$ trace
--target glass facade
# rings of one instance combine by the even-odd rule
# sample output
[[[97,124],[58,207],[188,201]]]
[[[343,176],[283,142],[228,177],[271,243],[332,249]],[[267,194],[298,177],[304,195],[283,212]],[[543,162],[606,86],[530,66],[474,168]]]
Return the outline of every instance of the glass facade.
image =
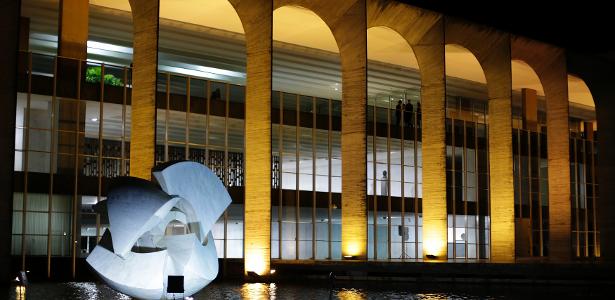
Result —
[[[571,205],[572,209],[572,252],[579,258],[594,258],[600,256],[600,234],[596,218],[596,205],[598,196],[598,186],[596,176],[596,158],[598,149],[596,140],[597,136],[594,130],[592,122],[583,123],[583,131],[580,130],[582,120],[571,119],[570,152]]]
[[[244,87],[200,78],[168,73],[158,73],[156,107],[156,164],[171,161],[189,160],[205,164],[218,176],[231,195],[232,203],[214,227],[213,232],[219,258],[243,258],[243,217],[244,205],[243,181],[244,165],[243,159],[244,139],[244,114],[245,92]]]
[[[448,227],[448,257],[452,259],[489,259],[490,241],[489,173],[487,126],[487,103],[483,101],[459,97],[448,96],[446,108],[446,168]]]
[[[337,100],[273,91],[272,96],[272,168],[271,255],[272,259],[341,259],[341,134],[341,102]]]
[[[421,143],[421,118],[420,99],[418,91],[406,91],[389,95],[381,95],[368,98],[367,160],[368,164],[367,192],[368,196],[368,258],[377,260],[406,259],[422,259],[422,166]]]
[[[548,190],[548,169],[547,150],[546,117],[544,110],[544,97],[538,100],[537,120],[530,125],[524,123],[525,118],[521,96],[515,93],[513,97],[513,158],[515,199],[516,253],[518,257],[539,257],[548,256],[549,211]]]
[[[129,171],[130,107],[130,69],[126,67],[116,67],[65,58],[28,53],[20,53],[19,86],[16,125],[15,174],[12,252],[16,255],[22,255],[24,265],[26,255],[45,256],[49,259],[53,256],[86,256],[93,247],[107,225],[107,220],[95,212],[94,205],[105,198],[104,192],[110,178],[127,175]]]

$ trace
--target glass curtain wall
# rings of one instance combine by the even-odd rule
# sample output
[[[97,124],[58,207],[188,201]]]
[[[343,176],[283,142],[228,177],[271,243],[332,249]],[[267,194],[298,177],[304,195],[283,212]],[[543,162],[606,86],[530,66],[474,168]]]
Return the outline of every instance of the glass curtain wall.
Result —
[[[272,178],[272,215],[271,258],[276,259],[292,260],[299,259],[341,259],[341,102],[337,100],[273,91],[272,96]]]
[[[446,169],[448,225],[448,257],[452,259],[489,259],[490,230],[489,203],[489,186],[487,128],[487,105],[486,101],[453,96],[447,96],[446,103]]]
[[[513,136],[512,140],[513,154],[513,162],[516,228],[517,235],[516,242],[516,255],[520,257],[535,256],[535,257],[548,256],[548,229],[549,225],[548,202],[548,170],[546,124],[546,115],[543,109],[538,111],[538,125],[533,128],[524,127],[523,122],[521,98],[513,94]],[[538,106],[544,106],[544,99]]]
[[[87,255],[103,232],[106,222],[94,209],[94,204],[104,199],[108,178],[128,174],[129,162],[130,112],[130,69],[58,57],[21,52],[19,57],[17,106],[16,117],[15,183],[12,249],[13,255],[22,255],[22,267],[27,268],[30,260],[26,260],[26,256],[47,256],[48,277],[53,257]]]
[[[243,155],[244,143],[245,89],[241,86],[193,77],[168,73],[158,73],[156,101],[156,164],[171,161],[189,160],[205,164],[217,175],[226,187],[232,199],[231,205],[216,223],[212,230],[219,258],[243,258],[243,226],[244,202],[243,185],[244,166]]]
[[[597,163],[596,159],[598,151],[597,142],[597,134],[593,127],[593,122],[583,122],[583,120],[573,119],[570,122],[571,126],[570,137],[570,163],[572,222],[572,252],[579,258],[594,258],[600,256],[600,244],[599,231],[596,221],[596,203],[598,200],[598,187],[596,175],[596,167]]]
[[[378,260],[403,259],[416,259],[422,257],[422,219],[421,210],[422,200],[421,113],[419,91],[406,91],[393,95],[376,96],[368,98],[367,160],[368,188],[368,258]]]

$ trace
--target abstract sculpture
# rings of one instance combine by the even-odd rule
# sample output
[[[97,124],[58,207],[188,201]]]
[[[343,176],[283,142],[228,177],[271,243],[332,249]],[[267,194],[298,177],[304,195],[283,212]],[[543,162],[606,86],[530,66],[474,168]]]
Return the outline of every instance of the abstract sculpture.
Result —
[[[109,229],[105,231],[100,241],[86,260],[108,285],[121,292],[133,297],[145,299],[164,299],[173,297],[167,293],[167,279],[169,275],[184,276],[184,296],[190,296],[206,286],[217,276],[218,262],[215,245],[211,231],[212,227],[231,202],[231,198],[221,181],[211,170],[199,163],[185,161],[161,165],[153,170],[153,174],[160,187],[148,181],[132,177],[124,177],[116,180],[115,186],[111,188],[105,201],[99,203],[99,207],[106,207],[109,220]]]

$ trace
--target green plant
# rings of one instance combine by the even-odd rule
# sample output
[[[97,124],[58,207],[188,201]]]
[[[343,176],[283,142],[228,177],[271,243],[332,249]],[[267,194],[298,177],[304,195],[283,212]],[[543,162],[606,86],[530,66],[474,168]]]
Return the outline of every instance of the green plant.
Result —
[[[93,67],[88,67],[86,70],[85,78],[86,82],[91,83],[100,83],[101,75],[101,67],[97,66]],[[116,77],[112,74],[105,74],[104,77],[104,83],[105,85],[116,86],[123,86],[122,80]]]
[[[86,70],[86,82],[91,83],[96,83],[100,82],[101,72],[101,67],[88,67]]]

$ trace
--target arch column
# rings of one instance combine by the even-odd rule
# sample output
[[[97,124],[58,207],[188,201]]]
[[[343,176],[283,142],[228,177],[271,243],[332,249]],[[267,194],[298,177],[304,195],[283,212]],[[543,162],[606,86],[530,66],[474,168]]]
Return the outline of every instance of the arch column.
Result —
[[[468,49],[475,55],[484,71],[487,83],[488,97],[488,133],[490,186],[490,216],[491,220],[490,241],[491,250],[490,255],[492,262],[513,262],[515,257],[514,201],[512,143],[512,105],[511,101],[512,87],[510,38],[509,34],[497,31],[493,29],[465,22],[452,18],[446,18],[445,27],[445,40],[447,44],[458,44]]]
[[[422,129],[423,179],[422,207],[423,223],[423,257],[427,259],[427,255],[436,259],[443,260],[447,259],[447,226],[446,183],[441,180],[446,177],[445,168],[446,151],[445,138],[445,80],[444,47],[444,33],[443,20],[440,14],[427,11],[404,4],[389,1],[371,0],[368,3],[368,27],[383,26],[389,27],[402,35],[412,48],[417,59],[421,76]]]
[[[550,259],[568,261],[571,257],[571,221],[569,135],[569,112],[566,58],[563,50],[552,46],[520,37],[512,37],[511,42],[511,59],[519,59],[529,64],[538,76],[544,89],[546,101],[547,126],[548,184],[549,214],[549,242],[548,255]]]
[[[133,42],[132,99],[131,119],[133,124],[138,124],[142,130],[132,130],[130,142],[130,176],[151,180],[151,170],[154,166],[155,150],[155,116],[156,110],[155,103],[158,47],[159,1],[143,0],[129,0],[132,12],[134,33]]]
[[[247,0],[230,0],[242,22],[245,32],[247,59],[247,73],[245,109],[245,165],[244,248],[244,272],[252,271],[260,275],[269,274],[271,253],[271,121],[272,55],[272,26],[273,10],[271,1]]]
[[[367,212],[366,208],[367,194],[366,178],[367,174],[366,130],[367,68],[367,36],[366,1],[358,0],[339,1],[319,0],[274,0],[274,9],[288,5],[300,6],[311,10],[319,16],[329,26],[337,43],[340,53],[342,77],[342,131],[341,136],[342,172],[342,255],[356,259],[367,259]]]
[[[615,83],[615,67],[611,66],[600,59],[590,58],[577,53],[567,52],[567,68],[569,73],[577,75],[584,80],[591,92],[595,104],[599,133],[597,138],[599,151],[598,156],[599,164],[596,165],[597,177],[600,192],[597,201],[597,228],[599,232],[599,249],[597,253],[603,261],[615,262],[615,202],[612,197],[615,193],[615,158],[613,154],[615,150],[615,108],[613,83]]]
[[[342,73],[342,126],[341,141],[342,163],[342,256],[354,256],[358,259],[367,259],[367,162],[366,125],[367,76],[367,32],[366,9],[365,1],[356,1],[342,16],[338,17],[332,30],[340,49]]]

